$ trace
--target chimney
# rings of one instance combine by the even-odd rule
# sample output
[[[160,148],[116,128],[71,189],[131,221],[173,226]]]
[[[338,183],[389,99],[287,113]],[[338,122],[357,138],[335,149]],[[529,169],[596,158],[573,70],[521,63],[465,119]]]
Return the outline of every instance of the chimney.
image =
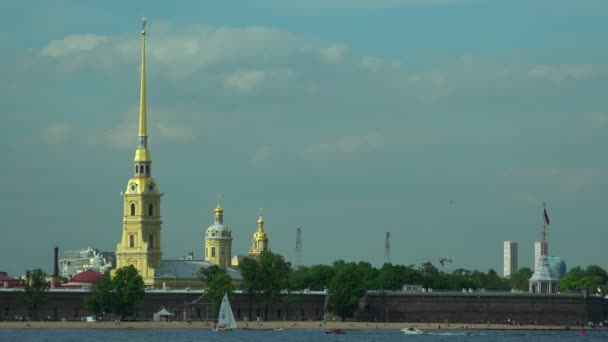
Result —
[[[58,247],[55,247],[54,250],[54,268],[53,273],[51,277],[51,289],[55,289],[59,278],[58,272],[59,274],[58,259]]]
[[[58,247],[55,247],[54,250],[54,266],[53,277],[57,277],[59,276],[58,255]]]

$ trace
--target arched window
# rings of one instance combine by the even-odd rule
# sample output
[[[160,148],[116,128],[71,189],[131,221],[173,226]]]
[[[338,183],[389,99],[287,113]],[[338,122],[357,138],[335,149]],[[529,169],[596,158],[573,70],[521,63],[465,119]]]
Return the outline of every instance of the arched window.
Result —
[[[215,257],[216,255],[215,247],[212,247],[211,250],[211,257]]]
[[[138,173],[138,167],[139,166],[135,165],[135,173]]]
[[[205,257],[208,258],[209,256],[208,246],[205,250]]]
[[[135,237],[134,235],[130,235],[129,238],[129,247],[133,248],[134,246],[135,248]]]
[[[149,174],[150,170],[150,169],[149,165],[146,165],[146,174]]]
[[[130,212],[131,216],[135,216],[135,204],[131,204],[130,208]]]
[[[153,235],[149,235],[148,242],[148,248],[150,249],[154,248],[154,237]]]
[[[154,215],[153,204],[149,204],[148,209],[148,214],[149,216],[153,216]]]

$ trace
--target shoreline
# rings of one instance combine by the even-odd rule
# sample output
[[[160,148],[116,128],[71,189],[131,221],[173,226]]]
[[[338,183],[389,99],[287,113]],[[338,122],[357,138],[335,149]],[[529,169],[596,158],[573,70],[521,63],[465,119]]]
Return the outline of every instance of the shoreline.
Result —
[[[355,330],[399,330],[412,327],[422,330],[580,330],[581,326],[545,325],[519,325],[497,324],[425,323],[387,323],[353,322],[328,322],[324,324],[318,321],[268,321],[259,323],[238,321],[238,329],[246,330],[305,329],[315,329],[319,330],[332,329]],[[215,324],[209,322],[199,321],[185,322],[181,321],[155,322],[148,321],[142,322],[120,322],[116,323],[111,321],[84,322],[32,321],[13,321],[9,322],[0,322],[0,329],[204,329],[211,330]],[[608,330],[608,328],[597,328],[585,327],[585,330]]]

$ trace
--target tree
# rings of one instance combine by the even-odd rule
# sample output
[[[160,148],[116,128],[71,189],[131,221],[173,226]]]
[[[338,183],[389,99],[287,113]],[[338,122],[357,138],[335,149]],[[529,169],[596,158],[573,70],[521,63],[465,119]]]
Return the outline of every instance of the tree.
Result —
[[[342,317],[342,319],[353,317],[354,313],[357,309],[361,298],[362,298],[366,291],[362,274],[355,263],[348,263],[350,264],[341,265],[336,272],[336,274],[329,286],[329,293],[328,310]]]
[[[116,295],[110,275],[109,271],[105,273],[103,278],[93,283],[91,292],[85,296],[85,306],[97,315],[107,314],[111,314],[116,304]]]
[[[269,251],[261,253],[259,266],[261,291],[261,295],[265,305],[264,314],[265,319],[268,319],[268,306],[276,301],[282,290],[288,289],[288,283],[289,275],[291,272],[291,267],[289,263],[285,262],[283,256]]]
[[[307,269],[304,276],[304,287],[314,291],[319,291],[323,290],[328,287],[331,281],[335,274],[335,271],[333,267],[326,265],[314,265]]]
[[[226,273],[226,269],[222,267],[217,265],[212,265],[208,267],[201,267],[198,272],[198,275],[201,280],[207,285],[210,283],[214,276],[215,276],[222,273]]]
[[[254,299],[258,296],[261,291],[261,282],[259,264],[254,260],[250,258],[244,258],[239,264],[239,268],[241,272],[242,277],[241,288],[248,298],[248,317],[251,318],[252,312],[252,306]]]
[[[218,310],[224,295],[226,292],[229,296],[234,290],[234,286],[232,282],[232,279],[228,274],[226,269],[217,265],[213,265],[205,268],[201,268],[198,272],[200,278],[204,281],[207,286],[207,295],[213,304],[214,311]]]
[[[114,277],[112,281],[113,290],[115,291],[116,300],[115,305],[115,312],[122,317],[133,316],[137,302],[141,300],[145,294],[143,278],[139,275],[137,269],[132,265],[130,265],[117,269]]]
[[[38,320],[38,306],[47,302],[47,296],[49,288],[49,285],[46,279],[47,275],[42,269],[35,269],[26,271],[25,282],[23,292],[18,295],[18,300],[32,306],[34,320]]]
[[[523,267],[518,270],[510,275],[510,281],[512,289],[523,291],[527,291],[529,287],[529,279],[533,276],[533,271],[528,267]]]

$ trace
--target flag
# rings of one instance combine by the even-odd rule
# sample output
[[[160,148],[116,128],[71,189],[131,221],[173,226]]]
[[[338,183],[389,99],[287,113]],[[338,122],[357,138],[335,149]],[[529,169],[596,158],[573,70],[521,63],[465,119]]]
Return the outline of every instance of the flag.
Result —
[[[546,225],[549,225],[550,223],[549,217],[547,212],[546,209],[547,208],[542,209],[544,210],[544,221]]]

